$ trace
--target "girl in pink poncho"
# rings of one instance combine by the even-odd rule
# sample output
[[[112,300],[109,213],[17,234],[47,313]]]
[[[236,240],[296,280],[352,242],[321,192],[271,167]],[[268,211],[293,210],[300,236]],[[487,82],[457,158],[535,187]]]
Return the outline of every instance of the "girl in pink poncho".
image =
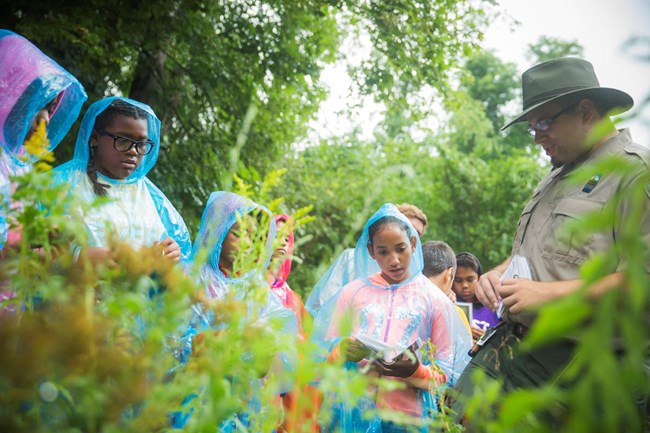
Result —
[[[78,80],[24,37],[8,30],[0,29],[0,260],[4,255],[3,248],[19,246],[22,238],[21,225],[14,225],[13,229],[9,228],[7,210],[17,211],[21,209],[21,204],[12,199],[16,186],[9,177],[24,174],[31,169],[30,156],[26,155],[24,143],[35,133],[40,123],[44,121],[49,142],[48,151],[54,150],[69,130],[76,119],[87,96]],[[0,314],[13,311],[16,307],[12,305],[3,308],[4,301],[14,298],[14,292],[5,288],[7,281],[0,281]]]
[[[352,432],[361,431],[405,432],[407,427],[419,426],[427,432],[426,424],[421,420],[433,417],[436,411],[435,393],[454,383],[469,360],[467,353],[471,344],[471,337],[455,310],[454,304],[422,274],[423,260],[420,241],[412,225],[392,204],[385,204],[368,221],[355,249],[355,272],[358,278],[347,285],[318,313],[314,334],[323,336],[319,342],[327,349],[329,362],[343,355],[349,367],[401,383],[401,388],[391,391],[375,390],[373,401],[364,401],[351,408],[344,403],[334,405],[334,420],[325,430]],[[409,417],[409,422],[400,425],[380,418],[369,421],[364,420],[363,411],[376,407],[380,410],[398,412]],[[351,320],[351,330],[344,334],[342,324],[345,319]]]
[[[298,338],[301,342],[307,337],[303,327],[303,321],[308,316],[303,302],[299,295],[288,286],[287,279],[291,271],[292,258],[294,249],[294,236],[292,222],[287,214],[274,215],[278,235],[281,239],[273,255],[274,260],[279,261],[278,266],[271,270],[269,282],[272,291],[281,302],[284,307],[292,311],[296,318],[298,327]],[[321,401],[321,396],[317,389],[310,386],[303,386],[292,390],[282,395],[282,403],[284,410],[284,420],[276,431],[289,433],[297,431],[319,432],[319,428],[316,418]]]
[[[287,283],[287,279],[291,271],[292,259],[294,247],[294,236],[292,224],[289,216],[285,214],[274,215],[276,226],[276,230],[279,235],[285,236],[279,247],[275,251],[272,258],[280,262],[276,269],[271,271],[269,282],[271,290],[279,299],[284,307],[292,311],[296,317],[298,328],[298,334],[301,339],[305,337],[302,323],[306,313],[306,309],[299,295],[292,290]]]
[[[36,131],[41,122],[45,123],[49,144],[46,151],[53,151],[69,130],[76,119],[87,96],[82,86],[77,79],[25,38],[8,30],[0,29],[0,200],[4,205],[0,207],[0,248],[19,244],[21,237],[20,228],[9,230],[9,225],[7,221],[6,208],[19,208],[20,204],[11,200],[15,186],[10,182],[10,177],[26,173],[31,169],[30,156],[25,154],[24,144]]]

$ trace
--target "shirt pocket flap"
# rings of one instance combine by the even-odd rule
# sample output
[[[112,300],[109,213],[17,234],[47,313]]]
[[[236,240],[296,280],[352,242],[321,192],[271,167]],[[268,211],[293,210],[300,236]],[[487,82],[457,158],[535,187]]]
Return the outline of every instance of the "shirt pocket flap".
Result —
[[[551,231],[547,231],[541,234],[543,241],[543,257],[580,264],[585,261],[597,247],[600,236],[596,233],[582,233],[580,228],[574,223],[588,214],[601,211],[604,203],[575,198],[565,198],[558,202],[552,212],[552,224],[548,226]]]
[[[561,215],[572,218],[577,219],[589,213],[600,211],[603,207],[603,203],[574,198],[566,198],[558,202],[553,212],[555,214]]]

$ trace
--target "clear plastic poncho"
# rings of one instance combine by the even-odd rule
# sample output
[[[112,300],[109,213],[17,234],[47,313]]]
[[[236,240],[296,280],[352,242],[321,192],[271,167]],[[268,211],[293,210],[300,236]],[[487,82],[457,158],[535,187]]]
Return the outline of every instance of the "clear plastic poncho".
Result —
[[[253,320],[268,320],[274,318],[282,319],[286,324],[283,330],[296,336],[296,321],[292,312],[283,307],[279,299],[269,289],[263,305],[257,305],[255,301],[246,299],[246,295],[256,287],[269,287],[264,276],[272,257],[275,234],[275,222],[269,210],[255,203],[251,200],[234,193],[219,191],[211,194],[204,210],[191,256],[191,264],[196,261],[204,249],[208,252],[205,261],[198,271],[200,284],[205,288],[205,294],[208,300],[222,299],[231,292],[236,299],[249,301],[251,307],[249,312]],[[268,234],[265,240],[263,256],[259,257],[258,266],[246,273],[234,275],[226,275],[219,265],[223,242],[231,228],[243,217],[257,209],[267,214],[269,218]],[[198,304],[193,307],[192,332],[199,332],[219,325],[214,323],[211,311],[204,312],[203,305]]]
[[[127,98],[111,97],[97,101],[90,106],[83,118],[77,138],[72,160],[54,169],[54,183],[69,183],[71,193],[76,194],[88,203],[92,203],[97,197],[94,192],[92,182],[87,174],[87,167],[90,156],[90,146],[89,142],[95,123],[96,117],[106,109],[115,99],[120,99],[145,111],[148,115],[148,138],[156,144],[149,154],[143,156],[140,166],[124,180],[116,180],[97,173],[98,180],[109,185],[107,196],[111,199],[109,202],[93,208],[83,216],[89,238],[89,246],[107,247],[109,236],[116,236],[119,240],[127,242],[135,249],[145,246],[149,246],[168,237],[173,238],[180,247],[182,261],[187,261],[191,253],[191,244],[189,232],[182,217],[166,197],[146,176],[155,164],[159,153],[161,124],[152,109],[147,105]]]
[[[317,316],[322,306],[326,304],[333,297],[346,285],[355,279],[356,275],[354,271],[354,248],[348,248],[343,251],[326,272],[318,281],[310,293],[305,303],[305,307],[313,317]]]
[[[206,260],[200,271],[200,277],[206,288],[206,294],[210,300],[224,297],[232,287],[240,289],[251,281],[262,278],[262,273],[268,268],[273,252],[273,243],[276,231],[275,222],[270,211],[266,208],[242,196],[230,192],[218,191],[211,194],[204,210],[200,224],[199,231],[193,246],[192,257],[194,262],[202,249],[208,250]],[[256,210],[265,213],[269,218],[268,234],[264,242],[264,250],[262,256],[258,258],[258,267],[243,274],[233,275],[226,275],[219,265],[223,243],[230,229],[243,217]]]
[[[49,141],[49,152],[55,149],[77,118],[83,104],[87,97],[83,87],[78,80],[25,38],[11,31],[0,29],[0,145],[0,191],[5,207],[9,206],[11,191],[9,176],[18,174],[30,168],[30,164],[17,158],[24,153],[23,143],[37,113],[58,96],[58,103],[47,127],[47,134]],[[4,210],[0,210],[0,249],[6,240],[7,228]]]
[[[219,191],[211,194],[204,210],[191,256],[191,263],[197,262],[207,252],[204,262],[198,270],[200,283],[205,289],[205,295],[208,300],[218,301],[230,296],[247,304],[246,324],[256,325],[273,322],[281,325],[278,331],[278,341],[295,341],[297,334],[296,318],[292,312],[283,306],[278,298],[272,293],[266,280],[266,274],[272,255],[275,236],[275,221],[268,209],[255,203],[249,199],[233,193]],[[257,260],[257,265],[252,269],[242,273],[238,272],[230,273],[221,269],[219,265],[223,242],[231,228],[244,217],[256,210],[268,215],[268,228],[262,254]],[[200,302],[192,306],[192,315],[189,326],[181,340],[179,359],[183,364],[188,361],[193,349],[192,345],[195,336],[208,330],[223,330],[227,324],[215,323],[213,312]],[[274,370],[292,371],[296,362],[294,354],[283,352],[278,357],[278,366]],[[188,414],[181,411],[173,416],[173,424],[175,428],[182,428],[188,420]],[[249,413],[259,413],[260,402],[254,395],[249,404]],[[219,427],[222,432],[231,431],[234,427],[232,422],[226,421]],[[248,414],[236,414],[238,422],[247,425]],[[265,296],[261,299],[253,294],[258,288],[264,288]],[[261,380],[251,384],[251,389],[260,389]],[[287,391],[290,386],[280,391]]]
[[[420,364],[418,371],[429,368],[434,379],[423,382],[418,388],[406,379],[384,376],[384,378],[403,382],[407,388],[393,391],[378,391],[374,401],[361,401],[355,408],[338,402],[334,406],[334,422],[329,428],[335,431],[380,431],[380,420],[363,420],[364,412],[374,408],[401,412],[414,417],[434,417],[437,410],[435,392],[454,384],[469,361],[467,353],[471,346],[471,336],[450,299],[422,274],[423,260],[420,240],[408,219],[400,213],[393,204],[384,204],[367,222],[355,248],[354,259],[356,279],[335,294],[320,310],[315,322],[313,338],[327,353],[331,353],[344,337],[354,337],[376,351],[374,356],[380,357],[389,362],[410,347],[417,347],[415,352]],[[368,230],[375,222],[387,216],[398,218],[409,228],[408,238],[416,237],[417,241],[409,266],[409,277],[399,284],[390,284],[383,279],[378,263],[370,256],[368,249],[369,239]],[[352,317],[351,331],[344,336],[340,330],[341,321],[346,317]],[[362,369],[368,365],[369,359],[364,359],[357,363],[347,362],[346,367]]]

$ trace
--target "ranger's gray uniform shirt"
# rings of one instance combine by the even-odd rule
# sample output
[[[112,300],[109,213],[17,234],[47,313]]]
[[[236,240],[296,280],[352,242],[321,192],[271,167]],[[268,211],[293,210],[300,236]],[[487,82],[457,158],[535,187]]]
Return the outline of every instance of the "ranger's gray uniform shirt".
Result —
[[[567,231],[564,224],[592,212],[598,212],[621,191],[647,172],[650,166],[650,150],[632,142],[629,130],[625,129],[593,151],[582,161],[555,169],[540,183],[521,215],[513,244],[512,254],[518,254],[527,258],[530,266],[533,280],[545,282],[580,279],[579,268],[593,253],[608,251],[614,247],[619,237],[621,225],[630,211],[630,202],[622,201],[618,206],[614,223],[610,230],[590,234],[584,239],[578,239],[574,230]],[[567,178],[577,167],[603,160],[616,155],[632,165],[622,177],[619,173],[603,175],[594,185],[595,177],[589,181],[593,186],[590,193],[585,181],[578,184],[567,182]],[[646,184],[645,205],[642,233],[647,245],[650,245],[650,189]],[[530,326],[532,318],[528,313],[520,316],[510,315],[509,319]],[[609,273],[621,271],[626,265],[619,259],[618,266]],[[650,264],[646,263],[646,267],[650,271]]]

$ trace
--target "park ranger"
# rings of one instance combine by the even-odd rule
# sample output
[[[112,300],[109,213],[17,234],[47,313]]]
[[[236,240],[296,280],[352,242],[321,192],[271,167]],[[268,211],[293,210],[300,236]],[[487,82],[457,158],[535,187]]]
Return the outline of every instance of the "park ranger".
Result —
[[[634,102],[626,92],[600,86],[591,63],[581,59],[567,57],[546,62],[530,68],[522,74],[523,111],[501,129],[518,122],[527,122],[529,131],[551,160],[552,170],[541,182],[521,214],[510,257],[502,264],[482,276],[476,294],[481,303],[494,309],[504,311],[504,322],[472,351],[477,352],[457,384],[458,397],[452,405],[459,419],[464,416],[464,401],[474,393],[473,371],[478,368],[502,382],[505,391],[539,387],[560,375],[572,359],[576,341],[569,337],[529,352],[517,352],[517,346],[535,319],[533,310],[546,303],[563,298],[581,287],[580,265],[596,253],[618,251],[621,225],[634,206],[630,199],[620,198],[620,192],[641,181],[646,183],[640,231],[646,245],[650,245],[650,199],[647,188],[650,153],[648,149],[634,143],[628,130],[617,130],[608,116],[629,110]],[[584,236],[575,236],[579,226],[567,226],[567,222],[602,210],[613,202],[616,206],[615,221],[610,229]],[[624,173],[594,173],[586,182],[576,183],[568,179],[578,168],[589,167],[612,156],[622,159],[628,164]],[[626,262],[622,257],[607,270],[608,275],[589,289],[594,295],[620,285]],[[525,266],[531,278],[517,278],[508,269],[514,258]],[[468,426],[472,422],[465,417],[464,422]]]

